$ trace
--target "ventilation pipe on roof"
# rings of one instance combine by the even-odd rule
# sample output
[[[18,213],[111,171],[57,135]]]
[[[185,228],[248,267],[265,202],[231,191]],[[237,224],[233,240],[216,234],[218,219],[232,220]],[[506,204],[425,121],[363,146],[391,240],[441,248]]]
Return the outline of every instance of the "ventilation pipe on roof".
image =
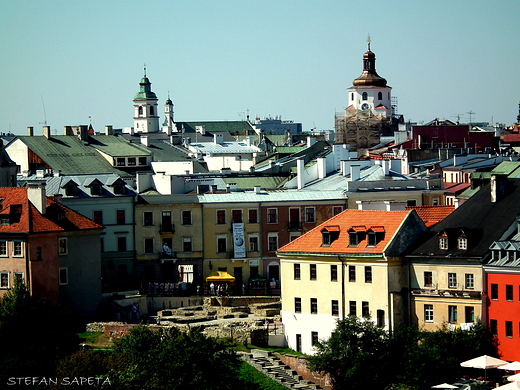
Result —
[[[326,170],[326,159],[322,157],[320,157],[316,159],[318,160],[317,161],[318,177],[320,180],[325,178],[327,173]]]
[[[149,145],[149,140],[147,135],[141,135],[140,138],[140,143],[145,146],[148,147]]]
[[[69,136],[74,135],[73,133],[72,126],[64,126],[64,135]]]
[[[45,190],[46,182],[36,182],[32,183],[27,183],[27,193],[28,199],[36,208],[42,215],[46,215],[46,197]]]
[[[351,181],[356,181],[360,179],[360,170],[361,166],[359,165],[351,165],[350,168],[350,175]]]
[[[113,135],[113,126],[111,125],[106,125],[105,128],[105,135]]]

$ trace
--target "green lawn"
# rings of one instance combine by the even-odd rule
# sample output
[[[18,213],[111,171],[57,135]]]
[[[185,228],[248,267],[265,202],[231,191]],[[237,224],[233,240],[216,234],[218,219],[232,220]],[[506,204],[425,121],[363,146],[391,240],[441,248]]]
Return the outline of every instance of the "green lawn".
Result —
[[[250,390],[287,390],[287,388],[257,370],[246,362],[242,362],[240,369],[240,377],[247,382],[250,386]]]

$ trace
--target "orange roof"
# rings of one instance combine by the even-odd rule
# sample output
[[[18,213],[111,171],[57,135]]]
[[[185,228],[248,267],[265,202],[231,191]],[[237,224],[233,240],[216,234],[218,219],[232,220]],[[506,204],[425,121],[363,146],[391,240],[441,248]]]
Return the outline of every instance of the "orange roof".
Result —
[[[455,207],[456,206],[450,205],[446,206],[410,206],[406,207],[406,210],[415,210],[418,214],[422,221],[425,223],[426,227],[430,227],[436,224],[441,221],[454,211]]]
[[[384,249],[394,236],[405,219],[411,211],[392,211],[360,210],[348,209],[332,218],[289,243],[278,250],[279,253],[355,253],[378,254],[383,253]],[[361,231],[360,227],[363,227],[365,232],[370,229],[378,232],[384,231],[384,235],[376,246],[368,246],[368,242],[366,238],[361,241],[356,247],[349,247],[350,239],[348,231],[354,227],[357,232]],[[335,225],[340,226],[341,230],[337,239],[332,242],[329,246],[322,246],[322,230],[323,230]],[[360,226],[362,222],[364,226]]]
[[[32,233],[56,231],[65,231],[89,229],[100,229],[103,227],[88,218],[49,198],[46,199],[46,214],[42,215],[37,209],[29,200],[27,194],[27,188],[14,187],[10,188],[0,188],[0,219],[6,219],[5,225],[0,222],[0,233]]]

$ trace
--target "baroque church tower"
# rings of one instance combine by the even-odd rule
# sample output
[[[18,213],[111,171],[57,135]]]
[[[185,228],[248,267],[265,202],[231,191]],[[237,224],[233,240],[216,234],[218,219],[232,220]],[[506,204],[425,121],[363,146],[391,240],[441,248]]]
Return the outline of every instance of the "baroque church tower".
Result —
[[[151,84],[146,75],[146,67],[144,70],[144,75],[140,82],[140,91],[135,96],[133,100],[134,106],[134,131],[141,133],[154,133],[159,132],[158,100],[156,94],[151,91]]]
[[[352,151],[357,151],[360,156],[369,148],[379,144],[381,136],[391,136],[397,128],[399,119],[395,116],[391,101],[391,87],[387,85],[386,79],[377,75],[375,64],[375,54],[370,50],[370,38],[368,38],[368,51],[363,56],[363,73],[353,81],[353,85],[347,89],[348,97],[348,105],[344,112],[336,113],[335,121],[336,143],[349,144]]]

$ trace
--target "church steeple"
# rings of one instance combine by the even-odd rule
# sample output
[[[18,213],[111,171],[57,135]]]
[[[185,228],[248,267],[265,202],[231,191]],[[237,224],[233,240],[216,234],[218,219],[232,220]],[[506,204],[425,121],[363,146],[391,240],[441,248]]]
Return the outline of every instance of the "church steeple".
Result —
[[[156,94],[151,89],[151,83],[146,74],[146,65],[144,68],[144,75],[139,84],[140,86],[140,91],[135,96],[133,100],[134,106],[134,131],[145,133],[159,132],[159,119],[157,107],[158,100]]]
[[[353,86],[364,86],[387,87],[387,80],[379,76],[376,71],[375,62],[376,58],[374,53],[370,49],[371,40],[369,35],[367,41],[368,46],[368,50],[364,53],[363,58],[363,74],[353,81]]]

